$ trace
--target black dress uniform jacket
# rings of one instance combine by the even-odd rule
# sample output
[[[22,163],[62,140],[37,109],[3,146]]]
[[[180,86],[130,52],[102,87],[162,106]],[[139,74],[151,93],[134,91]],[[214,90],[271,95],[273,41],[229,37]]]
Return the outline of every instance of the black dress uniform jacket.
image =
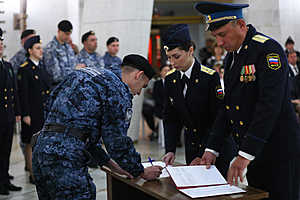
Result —
[[[5,61],[1,61],[0,66],[0,120],[1,118],[0,123],[6,124],[5,123],[15,122],[15,117],[16,115],[20,115],[20,111],[19,100],[16,88],[16,81],[11,64],[10,63]]]
[[[163,118],[163,112],[165,99],[165,95],[164,84],[162,79],[158,80],[157,79],[154,83],[153,90],[153,96],[155,103],[154,112],[157,117],[161,119]]]
[[[205,149],[208,136],[213,124],[219,108],[223,107],[223,92],[220,84],[220,80],[217,72],[216,71],[202,65],[195,59],[190,79],[189,78],[190,83],[187,87],[186,96],[183,95],[183,89],[184,85],[181,79],[181,74],[178,70],[166,76],[165,83],[166,99],[164,115],[164,122],[165,142],[166,152],[174,152],[175,154],[176,148],[177,134],[182,128],[184,125],[185,135],[185,152],[187,165],[196,157],[201,157]]]
[[[299,164],[300,138],[299,125],[297,124],[296,117],[293,107],[290,101],[290,93],[289,68],[286,56],[280,44],[274,40],[262,34],[257,32],[253,26],[248,25],[248,32],[239,52],[233,59],[233,53],[228,53],[226,57],[225,64],[224,84],[225,88],[224,106],[219,113],[210,138],[208,147],[218,151],[224,134],[231,134],[234,138],[238,146],[238,150],[245,152],[255,157],[248,167],[247,178],[250,186],[258,187],[269,191],[271,199],[297,199],[288,197],[288,195],[296,194],[291,191],[294,186],[299,185],[299,169],[296,174],[294,168]],[[291,164],[286,164],[290,161],[294,162]],[[298,183],[293,182],[295,179]]]
[[[37,66],[28,58],[26,62],[19,67],[18,76],[18,80],[19,92],[21,108],[21,113],[22,117],[27,116],[31,116],[31,124],[30,129],[24,122],[21,127],[30,133],[25,134],[27,135],[31,135],[38,131],[43,127],[44,119],[44,108],[46,100],[50,93],[50,82],[49,77],[42,65]],[[30,138],[25,138],[26,142],[30,142]]]
[[[16,81],[13,70],[11,64],[5,61],[1,60],[0,63],[0,159],[1,157],[0,166],[0,187],[4,187],[3,185],[9,184],[9,173],[8,175],[9,167],[9,163],[12,143],[13,135],[13,129],[16,117],[16,116],[20,115],[19,99],[17,94],[16,85]]]

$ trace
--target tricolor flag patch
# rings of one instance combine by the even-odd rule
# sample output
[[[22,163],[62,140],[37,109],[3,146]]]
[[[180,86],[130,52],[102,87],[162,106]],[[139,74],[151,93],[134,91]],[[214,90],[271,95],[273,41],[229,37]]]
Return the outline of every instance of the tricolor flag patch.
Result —
[[[272,54],[268,54],[266,58],[267,59],[268,67],[274,70],[276,70],[280,68],[281,66],[280,58],[279,54],[271,53]]]
[[[224,97],[224,93],[222,88],[220,85],[216,87],[216,97],[220,99],[223,99]]]

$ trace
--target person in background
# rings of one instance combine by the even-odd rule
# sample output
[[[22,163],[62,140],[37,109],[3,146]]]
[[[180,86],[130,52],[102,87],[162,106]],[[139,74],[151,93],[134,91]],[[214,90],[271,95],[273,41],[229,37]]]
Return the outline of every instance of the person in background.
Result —
[[[86,66],[91,67],[96,66],[94,67],[103,68],[104,66],[104,59],[96,52],[97,46],[97,38],[94,31],[89,31],[82,35],[81,41],[84,46],[83,48],[77,56],[78,63],[83,64]]]
[[[201,48],[199,51],[199,56],[201,63],[201,64],[206,65],[207,65],[207,61],[213,54],[213,46],[214,42],[215,42],[213,38],[207,38],[205,42],[205,47]]]
[[[20,67],[18,71],[18,91],[20,99],[22,122],[21,139],[25,146],[25,157],[28,168],[30,173],[29,180],[30,183],[34,184],[34,180],[32,170],[32,148],[30,143],[31,141],[32,135],[40,131],[43,126],[44,120],[44,108],[48,95],[49,97],[50,91],[51,83],[48,75],[43,65],[40,61],[42,60],[43,52],[41,41],[39,35],[30,38],[25,42],[24,47],[27,53],[27,59]]]
[[[113,72],[119,77],[121,77],[121,68],[120,68],[122,61],[117,55],[119,51],[119,39],[115,37],[111,37],[106,41],[107,50],[104,56],[103,56],[105,68],[112,71]]]
[[[10,63],[3,60],[4,45],[3,42],[4,38],[2,29],[0,27],[0,92],[0,140],[0,191],[0,195],[9,195],[10,191],[19,191],[23,188],[16,186],[10,182],[9,175],[9,164],[12,145],[13,137],[13,129],[15,122],[20,121],[20,111],[19,100],[16,88],[16,81],[14,72],[12,67]]]
[[[295,50],[294,45],[295,47],[295,43],[291,36],[289,36],[285,43],[285,49],[286,47],[285,52],[287,56],[288,54],[288,52],[292,52],[292,51],[296,52],[297,58],[297,65],[300,66],[300,52]]]
[[[60,83],[65,77],[76,69],[82,68],[86,66],[82,64],[77,64],[77,60],[74,52],[72,48],[68,43],[70,40],[70,35],[71,37],[73,27],[70,21],[66,20],[63,20],[58,23],[58,28],[57,35],[53,39],[53,40],[48,43],[44,49],[43,57],[43,61],[46,69],[51,78],[52,83],[52,87],[54,87]]]
[[[212,56],[207,60],[207,64],[210,68],[211,67],[219,73],[220,69],[223,65],[223,61],[225,57],[225,53],[224,48],[221,47],[216,44],[213,47],[213,56]]]

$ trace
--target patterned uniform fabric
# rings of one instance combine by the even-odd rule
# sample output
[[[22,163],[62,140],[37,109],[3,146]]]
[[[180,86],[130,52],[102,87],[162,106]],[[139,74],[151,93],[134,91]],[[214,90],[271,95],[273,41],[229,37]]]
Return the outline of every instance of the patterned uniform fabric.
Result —
[[[115,56],[111,56],[107,51],[103,57],[106,70],[107,69],[113,72],[119,77],[121,77],[121,65],[122,61],[119,57]]]
[[[70,128],[83,129],[88,139],[85,143],[77,138],[68,133],[68,129],[63,133],[42,131],[34,147],[33,156],[33,168],[34,174],[37,184],[37,190],[40,199],[95,199],[95,187],[88,172],[87,163],[92,156],[100,166],[107,162],[111,158],[115,160],[120,166],[134,176],[140,175],[143,171],[140,154],[136,152],[132,141],[127,135],[127,131],[130,123],[132,112],[132,96],[127,85],[122,82],[116,75],[106,69],[90,68],[83,68],[72,73],[62,82],[57,86],[51,94],[46,107],[46,119],[45,124],[60,124]],[[102,138],[109,156],[105,152],[101,146],[100,138]]]
[[[83,48],[77,56],[78,64],[84,64],[88,67],[96,67],[100,68],[104,67],[104,59],[96,52],[90,54]]]
[[[45,65],[47,71],[50,75],[52,80],[55,85],[62,81],[63,79],[73,71],[76,65],[77,61],[76,57],[73,50],[70,45],[66,43],[62,44],[60,44],[56,38],[54,36],[53,40],[48,43],[44,50],[43,57],[43,61]]]
[[[26,54],[26,50],[23,48],[21,49],[11,58],[9,62],[10,62],[14,71],[14,74],[17,75],[18,70],[21,64],[23,64],[26,60],[27,59]]]

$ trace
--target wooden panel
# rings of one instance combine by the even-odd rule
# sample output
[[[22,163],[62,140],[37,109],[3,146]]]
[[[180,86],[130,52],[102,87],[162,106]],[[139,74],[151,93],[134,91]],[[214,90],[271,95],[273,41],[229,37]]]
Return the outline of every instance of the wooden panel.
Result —
[[[177,24],[181,23],[190,24],[196,24],[205,23],[205,17],[203,16],[160,16],[156,17],[153,17],[152,20],[152,25],[164,25]]]
[[[171,199],[174,200],[189,200],[190,198],[177,190],[175,185],[171,179],[172,178],[162,178],[157,180],[151,181],[146,181],[142,178],[138,178],[130,180],[119,176],[113,173],[110,170],[104,169],[107,174],[108,181],[107,186],[109,190],[109,193],[116,194],[122,194],[126,196],[139,197],[138,199],[149,199],[150,196],[152,199],[167,200]],[[248,192],[244,193],[227,195],[203,198],[196,198],[199,200],[254,200],[263,199],[268,197],[268,193],[261,190],[250,187],[244,186],[239,186]],[[109,200],[114,199],[108,193]]]

